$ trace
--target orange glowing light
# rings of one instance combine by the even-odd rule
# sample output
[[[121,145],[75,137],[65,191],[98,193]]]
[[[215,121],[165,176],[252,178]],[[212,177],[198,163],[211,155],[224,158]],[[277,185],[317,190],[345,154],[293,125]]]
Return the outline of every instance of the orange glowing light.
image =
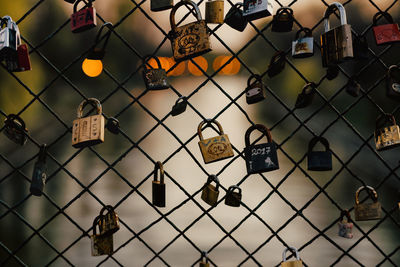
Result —
[[[203,71],[206,72],[208,68],[208,63],[206,59],[204,57],[200,56],[193,59],[193,61],[199,66],[197,66],[191,61],[188,62],[188,69],[191,74],[196,76],[200,76],[203,75]]]
[[[214,71],[216,71],[220,68],[222,59],[226,56],[221,55],[219,56],[215,59],[213,63],[213,67]],[[222,74],[222,70],[220,70],[218,74]]]
[[[102,72],[103,68],[103,65],[101,60],[90,59],[86,58],[83,62],[82,65],[82,69],[85,74],[90,77],[95,77],[99,76]]]
[[[179,76],[183,74],[186,68],[185,61],[178,63],[177,67],[176,65],[175,67],[176,62],[175,61],[173,58],[167,58],[169,62],[169,68],[170,68],[174,67],[175,68],[166,75],[169,76]]]

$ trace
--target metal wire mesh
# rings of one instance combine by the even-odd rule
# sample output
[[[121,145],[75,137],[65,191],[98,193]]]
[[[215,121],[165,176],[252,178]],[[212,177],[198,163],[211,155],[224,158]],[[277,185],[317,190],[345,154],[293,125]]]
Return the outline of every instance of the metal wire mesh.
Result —
[[[0,223],[2,230],[0,241],[0,266],[37,265],[78,265],[89,262],[81,259],[89,257],[89,239],[92,229],[91,224],[83,224],[79,214],[71,212],[76,205],[87,205],[79,199],[89,196],[96,204],[93,209],[109,204],[104,192],[96,191],[97,185],[106,181],[120,185],[118,201],[112,204],[119,214],[122,228],[126,231],[125,239],[119,236],[112,255],[98,258],[90,262],[97,265],[144,266],[181,266],[198,264],[202,250],[206,251],[211,266],[263,266],[271,243],[280,250],[294,244],[286,230],[301,220],[305,228],[296,244],[305,266],[339,265],[343,266],[374,265],[397,266],[400,258],[398,236],[400,224],[397,218],[398,207],[394,195],[399,184],[398,164],[395,152],[382,154],[375,151],[371,121],[384,112],[398,114],[398,104],[381,96],[387,69],[392,64],[398,64],[399,50],[396,44],[378,48],[370,44],[368,60],[340,65],[340,76],[331,82],[327,80],[325,70],[319,67],[310,70],[304,63],[287,56],[285,73],[267,82],[267,105],[260,106],[257,116],[248,111],[249,107],[243,104],[244,90],[237,92],[225,87],[218,76],[223,68],[236,58],[240,62],[242,75],[247,77],[258,72],[266,80],[266,63],[275,51],[284,50],[288,55],[293,34],[270,34],[271,18],[249,23],[248,37],[239,49],[233,49],[220,33],[226,25],[211,26],[211,40],[232,57],[216,70],[204,71],[195,60],[189,61],[204,74],[200,81],[187,90],[188,107],[198,122],[210,117],[224,123],[234,113],[243,118],[249,126],[260,121],[267,121],[279,149],[279,158],[285,163],[278,174],[273,176],[267,173],[257,175],[257,180],[247,174],[235,178],[235,182],[221,180],[221,195],[226,192],[231,182],[244,187],[250,178],[266,188],[264,196],[255,203],[248,198],[241,203],[241,212],[230,226],[214,211],[222,208],[224,199],[220,197],[217,208],[204,205],[199,199],[204,179],[199,178],[199,185],[195,191],[167,165],[182,155],[193,164],[182,170],[190,176],[192,166],[203,173],[204,178],[211,174],[210,167],[204,165],[196,148],[197,134],[195,127],[185,137],[171,126],[170,105],[160,113],[155,106],[164,102],[149,90],[130,90],[132,83],[140,83],[141,62],[146,54],[159,55],[168,44],[168,24],[159,24],[159,13],[151,13],[147,6],[149,1],[118,1],[124,12],[115,19],[111,42],[116,43],[106,56],[103,81],[94,83],[95,91],[84,88],[77,75],[78,64],[84,59],[91,47],[76,44],[91,44],[91,36],[82,35],[69,42],[58,37],[69,30],[69,19],[65,18],[52,20],[44,15],[44,20],[52,21],[51,25],[44,25],[32,42],[23,32],[24,21],[29,23],[47,7],[60,7],[48,0],[39,0],[15,19],[22,29],[22,40],[29,45],[31,57],[40,64],[32,66],[50,74],[41,88],[32,88],[32,81],[9,71],[2,65],[3,80],[17,88],[14,92],[2,87],[4,97],[19,90],[24,97],[18,105],[0,107],[0,113],[4,118],[11,112],[25,117],[29,128],[28,145],[19,149],[3,137],[1,152]],[[151,123],[145,126],[135,125],[136,132],[122,122],[119,137],[106,136],[106,141],[114,148],[112,153],[97,146],[60,153],[69,145],[75,106],[95,93],[104,106],[103,114],[106,118],[115,117],[122,121],[133,120],[141,116]],[[346,243],[336,237],[336,224],[343,209],[353,210],[354,188],[347,186],[344,178],[359,186],[370,184],[377,190],[381,198],[383,213],[382,219],[367,224],[355,222],[357,235]],[[312,136],[330,136],[335,169],[326,176],[307,171],[303,165],[307,150],[300,147]],[[159,160],[165,164],[167,182],[182,193],[165,210],[153,206],[148,193],[144,188],[152,179],[154,163]],[[368,8],[373,14],[378,11],[399,12],[398,1],[387,1],[384,5],[370,1],[349,0],[344,3],[355,36],[371,36],[372,23],[359,20],[360,25],[353,23],[359,9]],[[49,163],[51,167],[43,196],[38,200],[29,193],[31,167],[36,160],[38,147],[46,141],[50,150]],[[301,110],[293,108],[292,97],[282,91],[289,77],[302,83],[315,82],[317,97],[312,108]],[[295,10],[295,27],[309,26],[314,32],[316,50],[313,60],[320,62],[318,32],[322,32],[323,13],[303,11],[302,16],[296,16],[296,10],[304,1],[274,1],[274,7],[289,6]],[[159,42],[159,46],[143,49],[139,34],[132,40],[125,29],[136,15],[136,22],[152,25],[154,34]],[[235,176],[232,170],[236,163],[244,167],[243,146],[231,142],[235,156],[220,163],[213,171],[218,176]],[[137,202],[154,212],[151,219],[143,220],[141,227],[131,225],[129,212],[123,204]],[[149,146],[148,141],[157,130],[169,136],[172,150],[158,155]],[[295,177],[303,176],[302,181],[315,190],[301,201],[285,190]],[[287,215],[275,225],[265,215],[266,206],[278,198],[282,209],[288,208]],[[133,155],[141,159],[146,170],[135,174],[135,179],[118,165]],[[261,237],[256,246],[249,246],[248,241],[234,235],[243,229],[250,220],[256,221],[255,235],[247,238]],[[346,95],[343,81],[352,76],[359,77],[362,88],[360,96],[355,98]],[[203,218],[208,218],[203,236],[221,232],[207,247],[197,239],[193,238],[191,232],[205,222]],[[186,224],[176,223],[174,215],[189,203],[201,212],[196,216],[190,216]],[[219,103],[200,104],[195,99],[211,87],[224,99]],[[126,261],[128,248],[135,241],[147,251],[140,260]],[[171,78],[171,90],[177,97],[182,95],[178,78]],[[322,197],[327,201],[327,210],[313,210],[313,204]],[[136,63],[136,67],[127,69],[118,66],[121,57]],[[74,228],[75,234],[67,236],[62,227],[53,227],[57,220],[63,220],[63,227]],[[321,239],[329,244],[330,258],[316,246]],[[76,52],[74,56],[56,60],[57,55],[70,48]],[[370,255],[363,258],[357,250],[366,242]],[[282,257],[270,254],[268,264],[279,265]],[[309,13],[314,17],[315,25],[304,25],[303,19]],[[329,3],[315,1],[314,9],[325,10]],[[153,240],[167,235],[168,240],[155,248]],[[81,246],[83,240],[87,251],[81,253],[73,249]],[[191,261],[183,264],[179,259],[189,253]],[[65,192],[60,180],[68,180],[69,190]],[[316,217],[326,216],[328,223],[317,223]],[[100,24],[107,21],[98,10],[97,15]],[[337,149],[341,140],[345,140],[347,149]],[[173,247],[184,239],[184,250]],[[229,240],[230,251],[219,250]],[[64,242],[55,241],[54,235],[63,236]],[[151,230],[159,231],[158,235],[145,236]],[[169,67],[168,74],[178,68],[176,64]],[[89,170],[83,174],[77,171],[77,167]],[[22,229],[20,233],[7,233],[13,229]],[[161,150],[168,144],[157,144],[157,149]],[[227,0],[226,10],[235,4]],[[181,22],[191,14],[186,10]],[[35,111],[40,120],[29,115]],[[197,3],[203,8],[204,0]],[[375,234],[384,226],[385,231]],[[39,219],[31,213],[41,214]],[[319,253],[319,257],[306,256]],[[41,244],[39,249],[31,244]],[[235,210],[228,215],[235,216]],[[209,105],[217,106],[209,110]]]

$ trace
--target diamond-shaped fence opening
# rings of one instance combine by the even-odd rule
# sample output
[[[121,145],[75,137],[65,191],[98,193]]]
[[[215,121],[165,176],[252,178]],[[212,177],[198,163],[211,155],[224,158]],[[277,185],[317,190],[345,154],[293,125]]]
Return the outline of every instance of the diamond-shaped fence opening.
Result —
[[[354,38],[365,38],[368,44],[367,58],[348,61],[338,65],[338,76],[332,79],[328,70],[322,67],[319,37],[324,31],[324,14],[330,3],[323,1],[272,1],[274,13],[282,6],[292,7],[295,19],[293,31],[285,33],[271,32],[271,17],[250,21],[243,33],[236,31],[227,25],[207,24],[213,51],[177,64],[171,56],[170,11],[150,12],[150,0],[138,2],[133,0],[95,1],[97,27],[82,33],[71,33],[69,20],[74,7],[67,1],[34,0],[2,3],[2,16],[10,15],[19,26],[22,42],[28,45],[33,70],[20,73],[9,71],[6,60],[1,65],[0,114],[4,121],[9,114],[18,114],[26,122],[28,142],[23,146],[16,145],[2,133],[0,140],[0,266],[116,266],[197,266],[204,251],[211,266],[279,266],[283,249],[290,246],[297,248],[304,266],[396,266],[400,263],[399,222],[399,177],[397,149],[377,153],[374,140],[375,119],[386,112],[398,116],[399,103],[385,95],[389,66],[399,64],[400,54],[398,43],[377,46],[373,32],[373,15],[380,11],[390,12],[395,22],[399,20],[400,6],[397,0],[376,1],[354,0],[343,2]],[[112,117],[120,121],[118,136],[105,129],[105,142],[100,145],[76,149],[71,146],[72,124],[81,101],[92,97],[100,100],[105,121]],[[269,128],[277,148],[279,170],[249,175],[246,168],[245,132],[253,124],[262,124]],[[206,165],[199,149],[197,128],[200,122],[208,118],[218,120],[231,141],[234,157]],[[91,236],[93,232],[93,220],[105,205],[112,205],[120,218],[120,229],[113,236],[113,253],[99,257],[91,256]],[[356,189],[366,184],[376,189],[382,208],[380,219],[368,221],[354,221],[354,202]],[[106,34],[96,40],[97,32],[107,21],[113,24],[104,58],[102,74],[94,79],[82,73],[82,63],[94,46],[102,47]],[[333,170],[325,172],[308,170],[308,143],[315,136],[322,136],[329,140]],[[143,82],[142,69],[146,55],[157,56],[167,73],[170,87],[167,91],[147,90]],[[48,144],[46,185],[41,197],[34,196],[29,190],[40,144]],[[302,59],[292,58],[291,51],[296,32],[304,26],[313,30],[314,56]],[[154,163],[161,161],[165,169],[166,207],[161,208],[152,204],[152,182],[154,178]],[[252,73],[261,75],[266,99],[254,105],[247,104],[245,89]],[[220,178],[218,204],[211,207],[201,199],[202,191],[211,173]],[[337,236],[341,210],[352,212],[353,239]],[[295,108],[296,98],[310,81],[316,84],[313,102],[305,108]],[[277,51],[285,51],[285,69],[273,78],[268,75],[270,60]],[[231,185],[239,185],[242,195],[240,207],[234,208],[223,203]],[[181,25],[194,20],[191,8],[183,6],[176,12],[176,22]],[[173,117],[170,111],[180,96],[187,96],[187,109],[181,114]],[[349,95],[347,83],[354,76],[361,86],[358,96]],[[205,139],[218,135],[216,124],[202,131]],[[266,137],[253,131],[249,142],[267,143]],[[332,27],[338,26],[339,13],[330,16]],[[197,3],[204,19],[207,0]],[[225,16],[235,2],[225,1]],[[90,106],[83,111],[84,115],[94,114]],[[359,200],[368,201],[363,192]],[[287,260],[295,260],[289,251]],[[319,143],[314,149],[325,150]],[[0,131],[6,133],[6,127],[2,124]]]

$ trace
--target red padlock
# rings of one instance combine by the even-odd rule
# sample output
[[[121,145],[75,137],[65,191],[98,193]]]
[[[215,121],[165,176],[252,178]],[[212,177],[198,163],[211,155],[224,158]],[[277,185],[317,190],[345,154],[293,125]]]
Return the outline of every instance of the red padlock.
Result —
[[[389,44],[395,42],[399,42],[400,40],[400,33],[398,24],[394,22],[392,17],[389,13],[385,12],[379,12],[374,15],[373,20],[373,30],[375,38],[377,45]],[[382,17],[385,18],[389,23],[390,24],[378,25],[377,24],[377,20]]]
[[[16,71],[26,71],[31,70],[31,66],[28,48],[26,44],[20,44],[17,49],[18,65],[18,70]]]
[[[92,0],[89,0],[89,1],[83,8],[78,11],[77,12],[77,7],[79,3],[83,1],[86,2],[83,0],[78,0],[74,5],[73,9],[73,13],[71,16],[71,31],[74,33],[78,33],[96,27],[97,23],[96,16],[96,11],[94,7],[92,5]]]

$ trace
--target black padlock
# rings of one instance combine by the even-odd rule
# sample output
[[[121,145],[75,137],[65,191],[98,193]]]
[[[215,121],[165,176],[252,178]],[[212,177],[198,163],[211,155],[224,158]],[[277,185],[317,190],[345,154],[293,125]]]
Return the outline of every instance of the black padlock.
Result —
[[[315,87],[316,87],[315,83],[311,82],[311,83],[306,84],[303,88],[301,93],[298,96],[296,100],[295,107],[298,108],[304,108],[310,105],[311,105],[312,102],[315,94]]]
[[[400,67],[396,65],[392,65],[391,67],[390,65],[386,78],[386,95],[391,98],[395,98],[396,100],[400,100]]]
[[[228,188],[225,199],[225,204],[229,206],[235,207],[239,207],[241,202],[242,195],[242,191],[241,188],[235,185],[233,185]],[[234,191],[237,190],[237,192]]]
[[[6,118],[4,122],[5,126],[4,130],[4,134],[11,140],[16,143],[20,145],[24,145],[26,143],[28,131],[25,126],[25,122],[22,119],[22,118],[15,114],[9,114]]]
[[[309,143],[308,152],[307,156],[308,170],[317,171],[327,171],[332,170],[332,154],[330,150],[328,140],[323,137],[319,137],[315,136]],[[325,147],[325,151],[313,151],[314,146],[318,143],[316,142],[321,142],[324,146]]]
[[[247,19],[243,16],[243,10],[240,9],[240,7],[243,7],[243,3],[238,2],[233,6],[232,6],[228,12],[225,17],[224,22],[231,27],[236,30],[243,32],[246,27],[248,23]]]
[[[271,31],[274,32],[290,32],[292,29],[294,20],[293,11],[290,7],[282,7],[278,9],[276,13],[273,17]]]
[[[364,60],[369,58],[369,49],[367,39],[365,36],[357,36],[353,34],[353,45],[354,59],[359,60]]]
[[[166,186],[164,182],[164,172],[162,163],[158,160],[155,165],[154,172],[154,179],[152,183],[152,201],[153,205],[160,207],[165,207],[166,205]],[[158,181],[158,170],[160,170],[160,181]]]
[[[176,101],[173,107],[172,106],[171,114],[172,116],[176,116],[182,113],[186,110],[187,106],[187,97],[185,96],[180,96]]]
[[[264,85],[263,85],[261,76],[257,74],[252,74],[249,78],[247,82],[246,95],[246,100],[247,104],[253,104],[261,101],[265,99],[264,92]],[[252,80],[255,79],[253,83]]]
[[[350,95],[354,97],[357,97],[359,95],[361,88],[360,84],[359,84],[354,76],[350,77],[346,85],[346,92]]]
[[[332,80],[336,78],[338,76],[339,72],[339,67],[336,65],[332,65],[328,66],[328,67],[326,71],[326,77],[328,80]]]
[[[76,1],[74,0],[64,0],[65,2],[72,3],[72,4]]]
[[[285,52],[283,51],[277,51],[271,59],[267,71],[268,76],[271,78],[275,76],[280,73],[284,69],[286,61],[285,56]]]
[[[39,156],[38,157],[38,161],[35,163],[30,188],[31,195],[40,196],[42,195],[44,186],[46,182],[47,176],[47,167],[46,162],[47,152],[47,148],[46,144],[44,144],[40,146]]]
[[[248,174],[260,173],[265,172],[271,171],[279,169],[279,164],[277,154],[276,145],[273,141],[271,135],[270,130],[263,125],[259,124],[255,124],[248,128],[245,134],[245,144],[246,146],[244,150],[246,162],[246,166]],[[267,143],[257,144],[250,144],[250,134],[257,129],[266,136],[268,141]]]
[[[118,134],[120,130],[120,126],[119,122],[116,118],[112,117],[111,117],[107,119],[107,122],[105,127],[112,133],[114,134]]]

